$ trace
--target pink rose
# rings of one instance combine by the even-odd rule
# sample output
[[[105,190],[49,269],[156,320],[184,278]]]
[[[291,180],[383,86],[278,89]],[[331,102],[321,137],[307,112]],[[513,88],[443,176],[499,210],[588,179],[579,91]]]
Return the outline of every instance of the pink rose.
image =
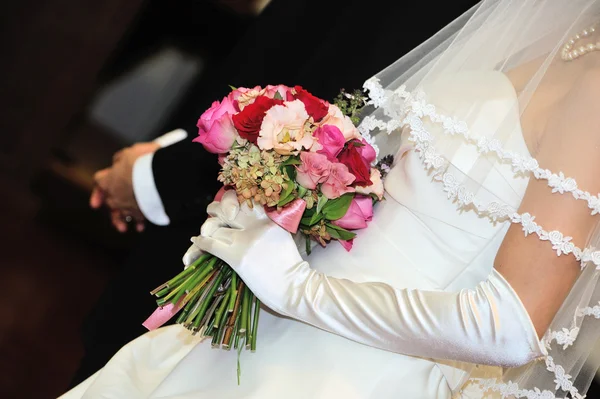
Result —
[[[240,96],[253,92],[257,92],[264,91],[260,86],[255,86],[254,88],[250,88],[240,87],[231,91],[228,97],[232,102],[237,101]]]
[[[354,192],[354,188],[349,186],[354,181],[355,177],[351,174],[346,166],[340,163],[331,163],[330,173],[326,181],[321,186],[321,192],[329,199],[335,199],[348,192]]]
[[[214,121],[209,131],[204,131],[200,127],[199,136],[192,141],[201,143],[208,152],[219,154],[223,154],[228,152],[231,148],[237,137],[237,131],[236,131],[229,115],[226,114],[216,121]]]
[[[307,189],[314,190],[317,185],[326,181],[329,175],[331,164],[325,155],[305,151],[300,153],[301,164],[297,168],[297,172],[296,179],[299,184]]]
[[[365,228],[367,227],[367,222],[372,220],[373,215],[372,198],[365,196],[357,195],[352,201],[348,210],[345,215],[341,218],[332,222],[333,224],[348,230],[353,230]]]
[[[326,155],[330,161],[335,161],[337,156],[343,148],[346,140],[338,127],[331,125],[325,125],[317,128],[313,133],[313,135],[317,141],[312,148],[313,150],[317,149],[317,153]]]
[[[207,151],[214,153],[225,153],[229,151],[235,140],[237,133],[231,121],[231,115],[235,114],[235,110],[233,104],[229,98],[225,97],[221,102],[215,101],[210,108],[201,115],[197,123],[199,130],[198,136],[193,141],[202,143]]]
[[[212,127],[213,123],[221,118],[224,114],[232,115],[236,113],[233,103],[228,97],[224,97],[222,102],[216,101],[212,103],[211,107],[202,114],[197,122],[197,126],[200,130],[200,135],[204,131],[209,131]]]
[[[293,95],[291,91],[291,88],[284,85],[278,85],[274,86],[272,85],[268,85],[265,89],[265,95],[269,97],[270,98],[274,98],[277,92],[279,94],[284,101],[292,101],[294,100]]]
[[[378,169],[372,168],[371,170],[370,179],[372,183],[371,185],[364,187],[355,186],[355,192],[365,195],[375,194],[379,200],[383,200],[384,191],[384,187],[380,172]]]
[[[266,112],[262,122],[257,143],[258,147],[262,150],[273,150],[282,155],[298,154],[303,149],[310,149],[314,142],[311,132],[306,128],[306,123],[309,117],[304,105],[300,100],[295,100],[290,102],[286,102],[282,105],[274,105]]]
[[[361,139],[360,134],[348,116],[344,115],[338,107],[332,104],[329,104],[328,111],[327,115],[319,122],[319,126],[328,125],[332,125],[338,127],[344,136],[346,141],[354,139]]]
[[[241,111],[248,105],[252,104],[256,98],[264,94],[266,90],[258,86],[253,87],[255,88],[246,88],[242,87],[234,90],[228,95],[228,99],[232,102],[237,111]]]
[[[376,153],[374,148],[363,138],[362,138],[361,142],[364,146],[357,147],[358,151],[361,155],[367,162],[370,166],[372,163],[376,158]]]

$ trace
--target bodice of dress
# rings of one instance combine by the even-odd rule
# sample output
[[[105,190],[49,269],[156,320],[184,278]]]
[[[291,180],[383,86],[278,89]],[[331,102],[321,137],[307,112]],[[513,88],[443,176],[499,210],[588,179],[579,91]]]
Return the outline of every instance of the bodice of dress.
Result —
[[[257,353],[241,353],[241,385],[236,385],[236,353],[212,349],[208,341],[199,343],[182,358],[169,357],[175,335],[182,333],[176,326],[154,332],[136,347],[128,348],[132,358],[142,356],[152,367],[145,374],[137,368],[132,371],[148,390],[142,397],[163,398],[296,398],[300,399],[315,398],[452,398],[465,382],[474,366],[407,356],[368,347],[265,310],[261,314]],[[458,212],[456,205],[446,198],[439,183],[426,171],[417,152],[408,150],[399,157],[385,180],[386,200],[376,205],[373,220],[366,229],[359,231],[350,253],[334,242],[326,248],[317,247],[307,259],[312,267],[331,276],[362,282],[385,282],[397,288],[412,288],[430,290],[456,290],[473,287],[489,275],[499,246],[508,228],[507,224],[494,224],[472,212]],[[510,144],[525,154],[527,150],[519,126],[518,111],[514,108],[516,97],[512,85],[504,75],[490,72],[473,74],[441,81],[426,89],[429,99],[438,109],[463,119],[476,131],[484,132],[503,118]],[[526,188],[527,179],[514,177],[510,165],[490,163],[485,185],[494,193],[481,193],[499,198],[516,209]],[[452,161],[460,170],[469,171],[477,157],[476,150],[461,142],[446,141],[441,143],[452,149]],[[431,124],[432,131],[441,127]],[[119,379],[122,373],[113,377]]]

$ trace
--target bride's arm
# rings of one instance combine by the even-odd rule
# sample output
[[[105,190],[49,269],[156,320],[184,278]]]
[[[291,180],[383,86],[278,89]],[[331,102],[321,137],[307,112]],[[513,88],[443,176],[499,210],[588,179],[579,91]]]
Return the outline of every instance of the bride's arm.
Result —
[[[600,193],[600,179],[597,174],[600,169],[600,157],[597,152],[600,147],[600,135],[597,130],[600,125],[600,110],[597,104],[597,94],[600,89],[600,74],[593,72],[580,75],[568,94],[545,112],[549,116],[537,140],[536,157],[541,167],[557,173],[563,172],[566,177],[575,177],[580,189],[593,193]],[[495,259],[495,267],[516,291],[533,322],[539,337],[543,335],[571,289],[580,271],[579,263],[572,254],[558,256],[548,241],[541,241],[535,234],[525,237],[520,225],[512,224]],[[535,222],[546,231],[558,231],[572,238],[573,243],[583,249],[598,221],[598,216],[592,216],[586,200],[577,200],[569,193],[553,193],[546,180],[537,180],[532,177],[520,207],[519,213],[527,212],[535,216]]]
[[[265,305],[280,313],[367,345],[408,355],[514,367],[525,364],[541,355],[543,351],[527,313],[516,294],[500,274],[494,271],[489,278],[472,289],[456,292],[398,289],[383,283],[356,283],[348,280],[332,278],[314,270],[302,259],[290,234],[271,221],[257,205],[251,210],[244,204],[236,216],[230,210],[238,204],[235,192],[228,192],[220,202],[209,205],[209,212],[217,223],[203,226],[202,235],[193,239],[196,246],[221,258],[235,269],[247,285]],[[216,219],[231,219],[226,227]]]

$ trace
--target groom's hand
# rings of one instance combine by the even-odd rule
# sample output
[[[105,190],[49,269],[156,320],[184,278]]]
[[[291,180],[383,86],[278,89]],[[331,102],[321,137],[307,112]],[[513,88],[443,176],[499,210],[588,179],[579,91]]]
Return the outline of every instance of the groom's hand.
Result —
[[[132,176],[133,166],[138,157],[155,151],[160,148],[159,144],[152,142],[150,143],[139,143],[118,152],[113,156],[113,165],[109,168],[98,171],[94,177],[96,185],[90,197],[90,206],[95,209],[99,208],[103,205],[107,205],[111,210],[111,220],[115,228],[120,232],[125,232],[127,229],[127,222],[131,221],[135,221],[137,231],[143,231],[145,218],[140,210],[134,195]]]

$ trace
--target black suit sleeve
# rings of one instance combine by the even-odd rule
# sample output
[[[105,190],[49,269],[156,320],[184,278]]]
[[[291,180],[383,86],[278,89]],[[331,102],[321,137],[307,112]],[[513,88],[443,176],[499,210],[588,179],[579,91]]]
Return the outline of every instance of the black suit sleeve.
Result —
[[[192,89],[172,120],[164,127],[163,131],[184,127],[188,134],[188,139],[157,151],[154,156],[152,166],[156,186],[171,224],[190,223],[199,224],[206,216],[206,207],[222,185],[216,180],[220,169],[215,155],[205,151],[202,145],[191,141],[197,134],[196,122],[201,113],[215,100],[220,99],[230,91],[228,85],[247,86],[285,83],[293,84],[294,76],[305,59],[295,60],[293,64],[281,64],[281,60],[290,60],[288,52],[293,48],[303,48],[306,42],[316,41],[318,34],[312,30],[301,29],[310,13],[314,11],[321,0],[309,0],[290,2],[283,0],[274,0],[256,20],[222,63],[204,76]],[[342,0],[331,0],[318,7],[324,12],[323,19],[332,12],[333,6],[338,6]]]
[[[211,202],[215,194],[221,186],[217,179],[220,168],[215,155],[205,151],[202,145],[191,141],[194,136],[194,132],[190,132],[190,137],[175,144],[158,150],[153,157],[152,170],[156,186],[166,212],[169,217],[171,223],[195,223],[205,218],[207,205]]]

